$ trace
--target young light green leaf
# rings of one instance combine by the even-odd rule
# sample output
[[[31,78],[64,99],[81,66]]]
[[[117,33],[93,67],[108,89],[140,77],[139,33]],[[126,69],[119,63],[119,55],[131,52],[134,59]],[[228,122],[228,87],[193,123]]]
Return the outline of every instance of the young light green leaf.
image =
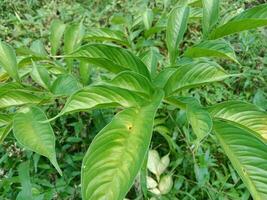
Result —
[[[220,39],[218,40],[210,40],[204,41],[192,47],[187,49],[184,55],[188,57],[194,58],[203,57],[211,57],[224,58],[229,59],[237,63],[239,63],[237,60],[234,50],[230,43],[225,41],[225,40]]]
[[[151,173],[152,172],[155,176],[156,175],[158,179],[165,170],[166,170],[169,165],[170,161],[169,156],[168,154],[161,158],[160,159],[159,153],[155,150],[150,150],[148,154],[148,158],[147,167]]]
[[[215,39],[219,38],[236,33],[246,30],[253,29],[267,25],[267,4],[261,4],[261,5],[254,7],[243,12],[232,19],[226,23],[218,27],[211,32],[209,36],[210,39]]]
[[[62,22],[59,20],[57,19],[52,21],[50,29],[50,37],[51,53],[52,55],[56,55],[61,43],[61,40],[63,36],[65,29],[66,25]]]
[[[239,101],[227,101],[229,102],[224,102],[213,106],[209,108],[209,111],[213,118],[225,120],[232,121],[244,127],[249,129],[259,136],[265,141],[267,142],[267,114],[256,106],[255,105]]]
[[[114,73],[118,73],[122,71],[129,70],[137,72],[147,77],[148,78],[150,78],[149,72],[147,68],[143,62],[136,56],[129,51],[125,49],[114,46],[102,44],[91,44],[83,46],[75,52],[67,56],[70,57],[80,59],[83,61],[90,63],[108,70]]]
[[[113,30],[106,28],[93,28],[86,32],[86,33],[84,36],[83,40],[88,41],[109,41],[113,42],[129,47],[130,45],[128,41],[123,32]]]
[[[134,180],[141,167],[149,147],[150,141],[151,140],[154,117],[160,102],[163,97],[163,92],[155,93],[155,95],[152,102],[140,108],[130,108],[123,111],[116,115],[114,119],[97,135],[91,144],[84,158],[82,166],[82,196],[84,200],[92,199],[96,200],[105,199],[123,199],[134,182]]]
[[[14,116],[13,127],[13,132],[15,137],[21,145],[28,149],[46,157],[49,159],[61,176],[62,172],[58,165],[56,157],[55,146],[55,138],[53,130],[51,126],[48,122],[43,122],[48,120],[44,112],[40,108],[36,107],[30,107],[28,112],[24,113],[18,113]]]
[[[167,24],[166,41],[169,54],[170,62],[172,65],[175,64],[177,58],[179,53],[179,45],[181,42],[183,38],[185,32],[187,28],[187,23],[189,15],[189,8],[184,6],[182,7],[177,7],[172,10],[169,16]]]
[[[152,10],[148,8],[147,8],[143,14],[143,22],[146,30],[149,30],[151,28],[153,21],[154,15]]]
[[[138,107],[146,103],[148,99],[144,99],[140,94],[133,91],[128,90],[113,86],[105,85],[96,85],[94,86],[86,87],[79,91],[74,94],[70,97],[62,110],[59,115],[63,115],[63,114],[77,111],[86,110],[97,108],[123,107],[125,108],[134,107]]]
[[[164,176],[160,179],[159,186],[158,185],[161,194],[164,195],[164,194],[168,194],[171,190],[173,186],[173,180],[171,175],[166,175]]]
[[[219,14],[219,4],[220,0],[204,0],[202,1],[203,9],[203,16],[202,25],[203,33],[204,37],[207,37],[210,32],[216,24],[218,22]]]
[[[69,74],[65,74],[58,76],[58,77],[53,83],[51,87],[51,92],[55,94],[55,95],[64,96],[69,96],[78,91],[81,87],[79,83],[74,76],[73,76]]]
[[[214,131],[220,143],[226,154],[229,158],[232,164],[248,189],[254,200],[262,200],[267,198],[267,153],[266,155],[267,148],[266,144],[260,140],[252,133],[248,130],[244,129],[236,124],[229,121],[216,120],[214,123]]]
[[[191,88],[202,84],[206,84],[212,82],[220,81],[228,77],[230,77],[229,76],[222,67],[220,67],[217,63],[205,61],[196,61],[198,62],[193,62],[177,68],[176,70],[171,76],[167,82],[165,86],[165,91],[167,96],[170,96],[179,91],[183,89]]]
[[[0,66],[4,68],[4,69],[8,74],[11,77],[17,81],[19,81],[20,80],[18,72],[18,69],[16,55],[14,49],[9,45],[5,43],[0,41]]]

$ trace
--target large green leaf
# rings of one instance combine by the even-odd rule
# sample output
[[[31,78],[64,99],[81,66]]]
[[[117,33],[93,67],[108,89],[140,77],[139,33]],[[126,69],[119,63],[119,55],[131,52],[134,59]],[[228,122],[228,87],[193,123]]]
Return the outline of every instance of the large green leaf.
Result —
[[[151,138],[154,118],[156,111],[163,96],[162,91],[155,94],[152,102],[140,108],[130,108],[123,111],[116,115],[112,121],[97,135],[91,144],[84,158],[82,166],[82,196],[84,200],[100,200],[104,199],[115,200],[119,200],[123,199],[132,185],[137,174],[141,167],[149,147]]]
[[[92,86],[84,88],[71,96],[66,103],[59,115],[72,112],[93,109],[93,108],[114,107],[137,107],[144,104],[149,100],[143,98],[136,92],[121,88],[113,86],[105,85],[95,85],[97,86]]]
[[[86,33],[84,37],[84,40],[89,41],[108,41],[115,42],[122,45],[127,46],[129,46],[130,45],[128,41],[123,32],[113,30],[105,28],[93,28],[86,32]]]
[[[62,174],[57,162],[55,148],[55,138],[53,130],[51,126],[48,122],[43,122],[48,120],[44,112],[40,108],[36,107],[31,107],[28,112],[24,113],[18,113],[14,116],[13,127],[13,131],[14,135],[18,141],[23,146],[28,149],[44,156],[48,158],[60,174]]]
[[[199,61],[197,62],[193,62],[180,67],[177,67],[176,71],[171,75],[165,86],[165,89],[166,95],[171,95],[183,89],[185,89],[212,82],[220,81],[230,76],[217,64],[213,62],[203,61]]]
[[[0,108],[4,108],[12,106],[18,106],[28,104],[37,104],[41,102],[43,100],[41,96],[38,96],[31,93],[27,91],[19,90],[10,90],[12,91],[7,91],[1,92],[0,90]]]
[[[156,75],[158,66],[158,62],[161,55],[160,54],[158,50],[159,49],[154,48],[150,48],[149,50],[142,55],[142,61],[145,63],[149,70],[152,78],[154,78]]]
[[[237,171],[246,186],[250,192],[254,200],[262,200],[267,199],[267,153],[266,155],[267,148],[266,144],[260,140],[252,133],[250,131],[236,125],[235,123],[216,120],[214,123],[214,131],[220,143],[226,154],[229,158],[232,164]]]
[[[179,53],[179,45],[181,42],[183,38],[185,32],[187,28],[187,23],[189,15],[189,8],[184,6],[182,7],[177,7],[172,10],[169,16],[167,24],[166,41],[168,49],[171,64],[175,64],[177,57]]]
[[[151,82],[145,77],[135,72],[127,71],[123,71],[125,72],[122,72],[116,76],[110,81],[108,83],[120,88],[128,89],[129,90],[146,94],[149,98],[153,93],[154,91]]]
[[[91,44],[83,46],[82,47],[72,54],[67,56],[70,57],[80,59],[88,62],[100,67],[104,68],[114,73],[116,73],[127,70],[131,70],[139,73],[149,78],[150,77],[149,72],[147,68],[143,62],[136,56],[131,53],[131,52],[121,48],[114,46],[102,44]]]
[[[5,43],[0,41],[0,67],[3,67],[4,69],[8,74],[11,77],[18,81],[19,81],[18,69],[16,55],[14,49],[9,45]]]
[[[211,112],[212,117],[220,119],[232,121],[255,132],[255,134],[261,136],[266,142],[267,138],[267,114],[256,106],[252,104],[239,101],[227,101],[229,102],[224,102],[213,106],[209,108],[210,114]]]
[[[185,56],[193,58],[204,57],[213,57],[224,58],[232,60],[238,63],[234,50],[230,43],[225,41],[226,40],[219,39],[221,40],[208,40],[196,45],[192,47],[187,49],[185,53]]]
[[[261,27],[267,25],[267,4],[263,4],[258,6],[257,6],[247,10],[238,15],[226,23],[222,25],[221,25],[212,31],[209,36],[210,39],[215,39],[219,38],[239,32],[246,30],[253,29],[259,27]]]
[[[51,50],[51,54],[55,56],[60,46],[61,42],[61,40],[63,36],[65,29],[66,25],[62,22],[59,20],[57,19],[52,21],[50,29],[50,38]]]
[[[207,36],[208,34],[216,24],[218,22],[219,14],[219,1],[221,0],[204,0],[202,1],[203,9],[203,14],[202,27],[204,36]]]

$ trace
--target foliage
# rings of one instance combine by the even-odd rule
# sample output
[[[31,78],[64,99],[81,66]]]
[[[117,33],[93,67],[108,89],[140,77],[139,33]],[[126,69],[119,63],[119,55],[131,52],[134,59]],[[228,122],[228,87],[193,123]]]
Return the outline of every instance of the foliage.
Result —
[[[263,200],[267,197],[266,137],[267,132],[265,96],[265,71],[255,80],[254,73],[259,73],[257,62],[262,63],[267,58],[259,58],[253,50],[263,43],[255,44],[256,37],[264,37],[259,33],[253,34],[249,30],[267,25],[267,4],[249,6],[246,10],[231,16],[223,3],[216,0],[189,0],[187,1],[132,1],[125,3],[118,1],[104,2],[101,6],[97,0],[91,4],[88,11],[85,5],[77,3],[69,15],[73,17],[77,15],[75,8],[81,8],[82,17],[71,23],[63,8],[69,9],[65,2],[58,8],[57,19],[52,20],[54,13],[39,8],[40,16],[49,16],[49,19],[41,29],[45,34],[31,33],[26,28],[32,23],[34,27],[38,27],[32,16],[26,15],[23,20],[17,12],[8,18],[17,22],[11,25],[21,31],[17,36],[7,31],[0,43],[0,140],[1,144],[0,173],[0,197],[4,199],[110,199],[119,200],[124,198],[135,199],[247,199]],[[48,2],[28,1],[24,11],[29,11],[30,6],[39,7]],[[247,66],[255,64],[256,69],[246,72]],[[99,18],[102,5],[107,16]],[[236,100],[253,100],[255,105]],[[97,13],[96,21],[87,21]],[[255,82],[263,87],[260,89],[251,83]],[[10,1],[1,3],[8,8]],[[53,0],[51,5],[57,5]]]

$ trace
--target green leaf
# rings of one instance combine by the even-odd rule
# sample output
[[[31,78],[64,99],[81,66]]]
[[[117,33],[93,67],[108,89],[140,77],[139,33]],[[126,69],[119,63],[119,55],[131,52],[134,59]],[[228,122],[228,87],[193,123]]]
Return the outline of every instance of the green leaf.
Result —
[[[165,89],[166,95],[172,95],[177,92],[183,89],[186,89],[194,87],[200,85],[223,80],[229,76],[224,70],[224,69],[217,64],[217,63],[205,61],[199,61],[197,62],[193,62],[180,67],[177,67],[176,71],[173,73],[167,82],[165,86]]]
[[[258,136],[266,141],[267,141],[267,114],[256,106],[255,105],[239,101],[227,101],[229,102],[224,102],[213,106],[209,108],[209,111],[213,118],[226,120],[235,122],[236,123],[240,125],[238,126],[242,126],[249,129],[254,132],[256,136]]]
[[[0,91],[0,108],[4,108],[14,106],[19,106],[27,104],[37,104],[41,102],[43,100],[42,97],[38,96],[35,95],[27,91],[19,90],[11,90],[9,91]]]
[[[35,40],[31,45],[30,50],[35,53],[33,55],[39,56],[42,57],[46,57],[47,55],[47,53],[43,42],[41,41],[43,40],[37,39],[39,40]]]
[[[79,48],[82,42],[83,36],[84,38],[84,32],[85,34],[83,23],[82,25],[82,22],[78,24],[74,24],[67,26],[64,35],[64,53],[66,54],[70,54],[73,52],[78,48]],[[73,61],[71,58],[67,58],[66,60],[67,64],[69,70],[71,70]]]
[[[110,81],[107,83],[117,87],[122,88],[136,92],[146,94],[147,97],[150,97],[154,92],[153,86],[152,85],[150,81],[145,77],[135,72],[126,71],[122,72],[116,76]]]
[[[260,140],[252,133],[248,130],[244,129],[229,121],[227,122],[219,120],[214,121],[214,131],[220,143],[226,154],[229,158],[232,164],[237,171],[239,175],[250,192],[254,200],[260,200],[267,199],[267,153],[266,155],[267,148],[266,144]]]
[[[122,71],[129,70],[137,72],[149,78],[150,77],[149,72],[147,68],[143,62],[136,56],[131,53],[130,51],[114,46],[102,44],[91,44],[83,46],[82,47],[72,54],[67,57],[70,57],[80,59],[82,60],[103,68],[114,73],[118,73]]]
[[[66,25],[62,22],[59,20],[57,19],[52,21],[50,29],[50,38],[51,49],[51,53],[52,55],[56,55],[61,43],[61,40],[63,36],[65,29]]]
[[[21,199],[21,200],[25,199],[29,200],[33,200],[32,192],[32,188],[30,180],[30,175],[29,173],[30,169],[30,165],[29,160],[28,162],[24,162],[19,165],[18,170],[20,182],[21,182],[22,190],[19,194],[17,198],[17,199]]]
[[[196,19],[199,19],[203,17],[203,9],[202,8],[194,7],[190,7],[190,13],[189,17],[191,21],[192,19],[192,21]]]
[[[53,83],[51,87],[51,91],[56,95],[63,96],[69,96],[78,91],[81,87],[79,84],[79,83],[74,76],[68,74],[64,74],[59,76],[58,77]]]
[[[13,118],[9,115],[0,113],[0,127],[4,126],[8,124],[9,124],[12,119]]]
[[[86,62],[82,61],[81,61],[79,65],[80,79],[83,85],[86,86],[90,83],[91,79],[91,74],[92,72],[90,64]]]
[[[169,79],[174,73],[175,71],[176,73],[177,68],[173,67],[167,67],[169,68],[165,68],[161,71],[159,73],[155,78],[153,83],[155,83],[153,84],[159,88],[164,88]]]
[[[211,132],[213,123],[212,120],[212,119],[208,111],[202,107],[200,103],[194,98],[190,97],[182,97],[177,100],[179,100],[184,103],[186,103],[186,112],[188,120],[192,127],[193,131],[196,135],[197,136],[197,140],[200,141],[203,139]]]
[[[193,58],[204,57],[211,57],[224,58],[229,59],[237,63],[239,63],[237,60],[234,50],[230,43],[225,41],[226,40],[219,39],[221,40],[209,40],[202,42],[199,44],[187,49],[185,53],[185,56]]]
[[[203,33],[204,37],[207,37],[210,32],[216,24],[218,22],[219,14],[219,4],[220,0],[204,0],[202,1],[203,9],[203,16],[202,25]]]
[[[4,68],[4,69],[8,74],[11,77],[17,81],[21,80],[20,79],[18,73],[17,61],[15,52],[13,48],[9,45],[5,43],[0,41],[0,66]]]
[[[68,100],[59,115],[62,115],[66,113],[75,112],[79,111],[92,109],[97,108],[101,108],[122,107],[126,108],[133,107],[138,107],[146,103],[148,99],[143,98],[137,93],[133,91],[128,90],[113,86],[103,85],[92,86],[86,87],[72,95]]]
[[[266,26],[267,24],[267,4],[263,4],[258,6],[257,6],[247,10],[236,16],[226,23],[218,27],[211,32],[209,36],[210,39],[215,39],[223,37],[246,30],[254,29],[259,27]]]
[[[96,200],[105,199],[115,200],[123,199],[133,184],[135,178],[141,167],[148,149],[152,135],[153,121],[159,104],[163,97],[163,92],[155,93],[155,95],[152,102],[140,108],[129,108],[117,114],[114,118],[95,138],[91,144],[84,158],[82,166],[82,196],[84,200],[92,199]]]
[[[12,123],[11,122],[5,126],[1,126],[0,129],[0,144],[2,144],[5,139],[12,129]]]
[[[41,86],[46,89],[49,89],[50,88],[51,80],[50,76],[47,69],[43,66],[37,66],[34,61],[33,64],[31,75],[32,79]]]
[[[142,55],[142,60],[146,65],[147,66],[149,71],[150,71],[151,77],[154,78],[156,76],[158,64],[159,59],[161,55],[160,54],[158,50],[159,49],[154,48],[150,48],[149,50]]]
[[[146,30],[149,30],[151,28],[153,21],[154,16],[153,13],[152,9],[147,8],[145,12],[143,14],[143,22]]]
[[[86,32],[86,33],[84,37],[84,40],[89,41],[109,41],[113,42],[129,47],[130,45],[128,41],[123,32],[113,30],[106,28],[93,28]]]
[[[181,42],[183,38],[185,32],[187,28],[187,23],[189,15],[189,9],[190,8],[182,6],[184,7],[177,7],[172,10],[169,16],[167,24],[166,37],[166,41],[169,54],[170,62],[171,64],[175,64],[177,58],[179,53],[179,45]]]
[[[14,135],[19,143],[26,148],[39,154],[47,157],[54,166],[61,176],[62,172],[58,165],[56,158],[55,145],[55,138],[53,130],[51,126],[48,122],[43,122],[48,120],[44,112],[40,108],[36,107],[31,107],[28,112],[24,113],[18,113],[14,116],[13,127],[13,131]]]

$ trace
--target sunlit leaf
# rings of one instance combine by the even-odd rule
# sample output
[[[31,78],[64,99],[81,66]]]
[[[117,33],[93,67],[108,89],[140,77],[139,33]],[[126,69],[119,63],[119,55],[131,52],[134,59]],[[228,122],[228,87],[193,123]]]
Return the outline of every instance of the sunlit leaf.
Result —
[[[262,200],[267,198],[267,153],[266,155],[267,148],[266,144],[260,140],[252,133],[248,130],[244,129],[229,121],[216,120],[214,123],[214,131],[218,139],[220,144],[229,158],[232,164],[248,189],[254,200]]]
[[[247,10],[236,16],[226,23],[222,25],[221,25],[212,31],[209,36],[210,39],[215,39],[219,38],[236,33],[246,30],[253,29],[267,25],[267,4],[262,4]]]
[[[86,110],[97,108],[123,107],[127,108],[132,107],[138,107],[144,104],[149,99],[145,99],[140,95],[133,91],[128,90],[113,86],[103,85],[98,85],[94,86],[90,86],[82,89],[71,96],[68,100],[61,112],[60,115],[71,112]]]
[[[233,47],[229,43],[224,40],[209,40],[202,42],[192,47],[187,49],[185,53],[185,56],[193,58],[204,57],[213,57],[230,59],[231,60],[238,63]]]
[[[200,85],[223,80],[229,76],[224,70],[224,69],[217,64],[213,62],[201,61],[197,61],[199,62],[194,62],[187,64],[183,66],[177,67],[176,71],[174,72],[168,80],[165,86],[165,89],[166,95],[171,95],[183,89],[191,88]]]
[[[14,135],[20,144],[26,148],[48,158],[60,174],[62,174],[57,162],[55,148],[55,138],[53,130],[51,126],[48,122],[43,122],[48,120],[44,112],[40,108],[36,107],[31,107],[28,112],[24,113],[18,113],[14,116],[13,127],[13,131]]]
[[[4,68],[4,69],[9,75],[11,77],[18,81],[19,81],[18,69],[16,55],[14,49],[9,45],[5,43],[0,41],[0,66]]]
[[[84,36],[84,40],[89,41],[108,41],[115,42],[122,45],[127,46],[129,46],[129,43],[127,39],[124,34],[122,32],[109,29],[105,28],[93,28],[89,29]]]
[[[172,10],[169,16],[167,24],[166,35],[166,42],[168,49],[171,64],[175,64],[175,62],[179,53],[179,45],[181,42],[183,38],[185,32],[187,28],[187,23],[189,15],[189,8],[184,6],[182,7],[177,7]]]
[[[219,4],[220,0],[204,0],[202,1],[203,9],[203,17],[202,24],[203,32],[204,36],[207,36],[212,29],[216,24],[218,22],[219,14]]]
[[[63,36],[65,29],[66,25],[62,22],[59,20],[57,19],[52,21],[50,29],[50,38],[51,50],[51,54],[55,56],[60,46],[61,42],[61,40]]]
[[[130,108],[123,111],[116,115],[114,119],[97,135],[91,144],[84,158],[82,168],[82,195],[83,199],[123,199],[133,184],[136,176],[141,167],[149,147],[152,134],[153,123],[156,110],[163,96],[163,93],[157,93],[153,99],[152,103],[150,103],[140,108]]]
[[[253,131],[257,135],[264,139],[266,142],[267,140],[267,114],[256,106],[255,105],[239,101],[227,101],[229,102],[224,102],[213,106],[209,108],[211,115],[215,118],[231,121],[232,121],[239,124],[239,125],[249,129]]]
[[[127,50],[114,46],[102,44],[90,44],[88,45],[82,46],[82,47],[72,54],[67,57],[70,57],[80,59],[84,61],[88,62],[97,66],[108,70],[114,73],[118,73],[122,71],[129,70],[137,72],[149,78],[150,77],[149,72],[147,68],[143,62],[137,57]]]
[[[76,78],[71,75],[67,74],[65,74],[58,76],[58,77],[53,83],[51,87],[51,91],[56,95],[60,95],[69,96],[71,95],[80,89],[82,89],[81,88],[78,81],[77,82]]]

